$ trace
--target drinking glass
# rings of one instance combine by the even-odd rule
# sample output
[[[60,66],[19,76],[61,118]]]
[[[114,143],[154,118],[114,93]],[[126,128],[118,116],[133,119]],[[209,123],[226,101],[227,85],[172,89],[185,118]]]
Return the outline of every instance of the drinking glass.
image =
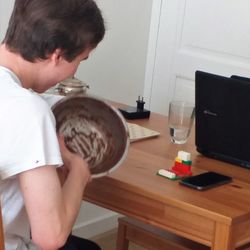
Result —
[[[188,102],[182,101],[171,101],[169,105],[169,112],[168,121],[171,140],[174,143],[179,144],[185,144],[190,134],[191,129],[194,121],[195,113],[195,108],[194,104]]]

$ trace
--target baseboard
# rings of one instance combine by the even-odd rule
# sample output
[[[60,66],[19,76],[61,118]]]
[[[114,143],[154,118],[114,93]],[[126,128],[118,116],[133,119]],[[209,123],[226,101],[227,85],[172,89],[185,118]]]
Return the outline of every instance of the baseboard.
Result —
[[[117,220],[121,215],[118,214],[114,212],[110,212],[103,215],[87,221],[76,224],[73,229],[73,234],[80,237],[87,238],[91,238],[104,233],[113,229],[117,228],[118,223]]]

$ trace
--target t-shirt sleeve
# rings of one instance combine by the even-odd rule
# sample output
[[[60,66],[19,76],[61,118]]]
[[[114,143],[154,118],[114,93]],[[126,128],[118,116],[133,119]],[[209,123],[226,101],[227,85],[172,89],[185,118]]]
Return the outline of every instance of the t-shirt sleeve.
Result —
[[[6,131],[0,131],[1,141],[0,150],[5,156],[1,156],[0,169],[1,180],[12,176],[24,171],[47,165],[51,165],[58,166],[62,165],[62,162],[59,145],[56,132],[54,116],[46,102],[41,97],[33,95],[35,96],[29,96],[24,100],[21,98],[17,98],[9,107],[9,113],[7,118],[1,126]]]
[[[51,94],[47,93],[44,93],[39,95],[47,102],[47,104],[51,107],[63,98],[64,98],[64,96]]]

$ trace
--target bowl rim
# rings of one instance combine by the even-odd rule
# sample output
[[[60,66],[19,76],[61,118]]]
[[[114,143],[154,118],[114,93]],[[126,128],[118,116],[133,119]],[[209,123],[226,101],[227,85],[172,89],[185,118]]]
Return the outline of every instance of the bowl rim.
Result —
[[[125,144],[124,150],[122,155],[114,166],[110,168],[110,169],[100,173],[92,174],[91,175],[92,178],[98,178],[109,175],[112,172],[118,168],[125,160],[127,156],[130,143],[129,131],[127,123],[120,111],[107,101],[98,97],[92,95],[80,94],[76,94],[72,95],[69,95],[64,97],[54,104],[51,108],[52,111],[55,117],[55,115],[53,111],[59,106],[63,103],[71,99],[78,98],[90,99],[101,102],[102,103],[112,110],[118,117],[123,125],[125,134]]]

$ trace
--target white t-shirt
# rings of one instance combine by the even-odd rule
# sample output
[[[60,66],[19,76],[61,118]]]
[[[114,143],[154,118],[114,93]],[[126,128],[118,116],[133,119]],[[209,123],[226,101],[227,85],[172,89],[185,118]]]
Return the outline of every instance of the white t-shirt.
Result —
[[[13,250],[38,249],[31,247],[30,238],[30,231],[28,219],[24,206],[17,175],[22,172],[46,165],[53,165],[56,167],[62,165],[62,161],[55,128],[55,119],[49,106],[44,99],[35,93],[22,87],[20,82],[14,73],[7,69],[0,66],[0,190],[3,219],[5,235],[5,250]]]

